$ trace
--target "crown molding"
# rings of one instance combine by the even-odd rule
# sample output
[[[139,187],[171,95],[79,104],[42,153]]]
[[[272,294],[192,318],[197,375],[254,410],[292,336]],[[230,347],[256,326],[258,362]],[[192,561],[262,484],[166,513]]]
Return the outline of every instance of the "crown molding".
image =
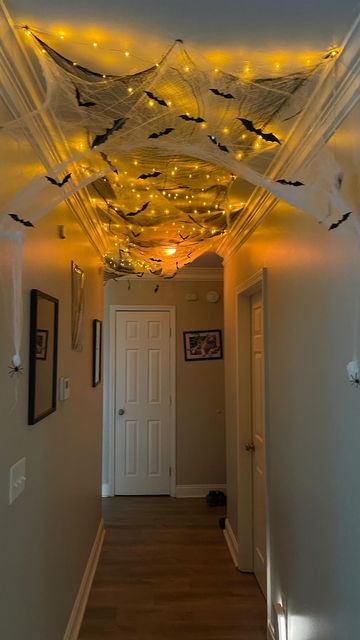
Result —
[[[327,66],[321,81],[300,117],[290,132],[285,144],[281,147],[266,173],[273,179],[285,174],[295,173],[310,163],[315,157],[324,142],[328,141],[360,99],[360,13],[351,30],[345,40],[341,53],[334,63]],[[236,253],[241,246],[270,212],[278,202],[278,198],[261,187],[255,187],[243,214],[228,232],[224,240],[219,243],[217,251],[223,258],[225,263]]]

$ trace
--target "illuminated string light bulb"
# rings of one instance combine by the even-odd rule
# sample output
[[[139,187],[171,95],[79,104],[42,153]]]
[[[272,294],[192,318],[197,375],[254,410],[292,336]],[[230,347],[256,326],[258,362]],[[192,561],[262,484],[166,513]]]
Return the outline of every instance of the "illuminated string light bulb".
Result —
[[[61,32],[59,35],[59,38],[63,40],[65,36],[65,34]]]
[[[228,134],[229,133],[229,129],[230,128],[227,127],[223,128],[223,132],[224,134]]]
[[[243,153],[242,152],[238,152],[236,155],[236,159],[239,160],[241,160],[243,156]]]
[[[174,247],[166,247],[164,250],[164,254],[170,256],[176,254],[176,248]]]
[[[125,51],[124,54],[126,57],[129,57],[130,54],[129,51]]]
[[[92,45],[95,49],[98,45],[98,43],[97,42],[93,42]]]
[[[214,73],[219,73],[219,69],[217,68],[215,68],[214,71]]]
[[[151,108],[154,104],[154,101],[153,100],[149,100],[148,103],[148,104]]]
[[[280,68],[280,64],[278,63],[276,63],[275,66],[276,69],[279,69]]]
[[[184,68],[185,72],[189,72],[190,71],[190,67],[189,66],[185,66]]]

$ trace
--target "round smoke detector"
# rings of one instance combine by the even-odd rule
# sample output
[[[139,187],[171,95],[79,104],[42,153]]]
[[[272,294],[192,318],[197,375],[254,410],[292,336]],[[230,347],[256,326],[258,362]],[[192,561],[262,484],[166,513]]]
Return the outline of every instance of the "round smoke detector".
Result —
[[[220,298],[220,294],[216,291],[208,291],[206,295],[206,300],[210,303],[216,303],[218,302]]]

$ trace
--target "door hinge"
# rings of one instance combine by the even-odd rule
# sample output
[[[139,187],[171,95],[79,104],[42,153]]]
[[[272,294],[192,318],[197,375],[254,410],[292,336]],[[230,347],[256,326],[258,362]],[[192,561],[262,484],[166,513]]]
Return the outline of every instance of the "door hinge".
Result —
[[[172,406],[172,397],[173,396],[169,395],[169,405]]]
[[[169,475],[171,478],[172,474],[172,469],[170,465],[169,470]]]
[[[171,338],[172,334],[172,330],[170,326],[169,331],[169,335]]]

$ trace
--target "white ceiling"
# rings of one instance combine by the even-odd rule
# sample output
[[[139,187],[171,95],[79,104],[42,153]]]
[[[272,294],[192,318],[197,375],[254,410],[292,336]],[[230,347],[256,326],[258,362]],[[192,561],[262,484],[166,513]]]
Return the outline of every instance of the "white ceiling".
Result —
[[[88,40],[95,36],[99,41],[111,38],[119,46],[123,45],[139,56],[158,56],[175,38],[182,38],[188,47],[194,47],[216,63],[234,71],[244,57],[251,58],[252,52],[265,53],[271,51],[281,52],[288,51],[294,59],[297,51],[326,51],[331,45],[340,45],[359,11],[358,0],[253,0],[249,1],[231,0],[65,0],[58,2],[47,0],[7,0],[9,9],[16,21],[38,27],[53,33],[60,29],[68,30],[69,38]],[[95,54],[83,46],[84,61]],[[134,61],[128,60],[128,71],[134,71]],[[67,46],[64,40],[60,47]]]

